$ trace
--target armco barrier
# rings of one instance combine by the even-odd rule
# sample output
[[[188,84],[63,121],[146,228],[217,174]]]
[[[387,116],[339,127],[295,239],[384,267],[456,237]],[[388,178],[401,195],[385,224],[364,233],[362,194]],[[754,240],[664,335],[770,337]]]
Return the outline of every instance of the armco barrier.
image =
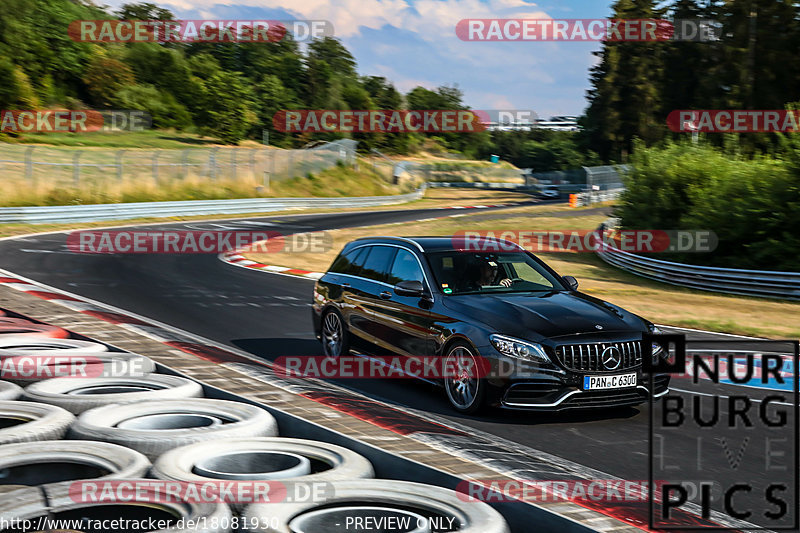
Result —
[[[6,207],[0,208],[0,223],[38,223],[83,222],[200,215],[258,213],[307,208],[336,208],[369,207],[397,204],[415,200],[422,197],[424,189],[419,189],[414,192],[401,195],[388,196],[325,198],[263,198],[220,200],[205,200],[82,205],[59,206]]]
[[[524,184],[508,182],[430,182],[426,185],[431,188],[471,188],[494,189],[531,189],[531,186]]]
[[[609,264],[640,276],[676,285],[710,291],[791,300],[800,300],[800,273],[771,271],[733,269],[691,265],[664,261],[629,253],[609,245],[598,251],[599,257]]]

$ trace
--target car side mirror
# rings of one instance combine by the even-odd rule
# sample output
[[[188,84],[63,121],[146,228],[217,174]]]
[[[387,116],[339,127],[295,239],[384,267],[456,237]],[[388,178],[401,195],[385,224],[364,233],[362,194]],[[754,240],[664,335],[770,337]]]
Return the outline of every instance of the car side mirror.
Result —
[[[572,276],[563,276],[563,280],[567,283],[568,287],[573,291],[578,289],[579,284],[576,278]]]
[[[401,296],[412,296],[422,297],[425,291],[422,282],[415,280],[405,280],[407,281],[402,281],[395,285],[394,290],[395,293]]]

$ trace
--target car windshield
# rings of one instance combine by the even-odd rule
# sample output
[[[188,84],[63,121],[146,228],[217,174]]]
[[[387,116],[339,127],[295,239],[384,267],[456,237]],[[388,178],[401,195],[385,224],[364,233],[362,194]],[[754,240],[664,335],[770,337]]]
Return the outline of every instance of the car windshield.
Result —
[[[428,258],[438,285],[445,294],[463,294],[558,291],[566,289],[551,272],[530,255],[524,252],[478,253],[467,251],[448,251],[428,254]]]

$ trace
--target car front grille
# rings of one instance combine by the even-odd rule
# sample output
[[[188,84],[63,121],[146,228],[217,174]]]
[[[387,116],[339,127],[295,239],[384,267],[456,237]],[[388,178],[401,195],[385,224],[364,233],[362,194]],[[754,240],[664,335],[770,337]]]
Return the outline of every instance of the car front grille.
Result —
[[[616,372],[634,368],[642,363],[642,346],[641,341],[626,341],[622,342],[609,342],[560,345],[556,347],[556,354],[559,361],[564,367],[570,370],[582,372]],[[617,348],[617,353],[621,360],[619,366],[609,369],[602,364],[602,357],[605,350],[610,347]]]

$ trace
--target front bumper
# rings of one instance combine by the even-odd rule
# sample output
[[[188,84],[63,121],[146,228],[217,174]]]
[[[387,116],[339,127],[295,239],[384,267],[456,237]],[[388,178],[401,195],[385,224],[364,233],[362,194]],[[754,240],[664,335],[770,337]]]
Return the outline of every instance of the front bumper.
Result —
[[[650,392],[648,387],[642,384],[647,377],[638,372],[637,386],[604,390],[582,390],[579,383],[580,375],[571,375],[566,379],[552,379],[552,376],[541,376],[545,379],[535,379],[510,382],[499,396],[499,406],[504,408],[551,411],[631,406],[638,405],[648,401]],[[668,374],[655,375],[653,398],[662,397],[668,391],[670,378]]]

